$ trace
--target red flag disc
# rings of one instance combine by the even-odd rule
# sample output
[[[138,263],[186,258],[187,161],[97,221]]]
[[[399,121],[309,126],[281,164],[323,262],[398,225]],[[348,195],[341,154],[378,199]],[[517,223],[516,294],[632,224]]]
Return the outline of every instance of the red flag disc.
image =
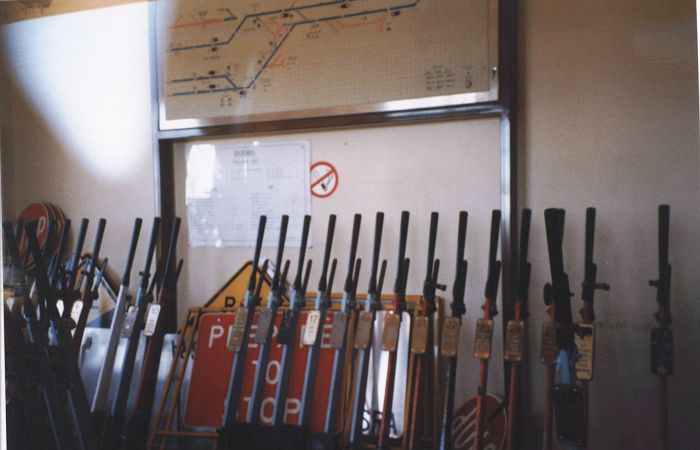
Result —
[[[476,397],[472,397],[457,410],[453,416],[452,445],[454,450],[462,450],[473,449],[474,445],[476,422]],[[507,426],[507,419],[506,410],[502,409],[498,414],[489,421],[488,419],[491,415],[501,404],[501,399],[494,395],[488,394],[485,401],[484,416],[486,421],[483,440],[484,450],[501,450],[504,444]]]

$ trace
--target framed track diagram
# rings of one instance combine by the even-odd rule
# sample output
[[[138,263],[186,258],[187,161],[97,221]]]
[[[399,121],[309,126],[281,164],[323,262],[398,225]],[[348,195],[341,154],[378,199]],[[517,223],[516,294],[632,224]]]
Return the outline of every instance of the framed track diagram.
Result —
[[[498,0],[202,0],[195,2],[184,0],[157,0],[156,5],[156,26],[159,102],[159,128],[163,130],[193,128],[217,125],[367,113],[400,111],[494,102],[498,100]]]

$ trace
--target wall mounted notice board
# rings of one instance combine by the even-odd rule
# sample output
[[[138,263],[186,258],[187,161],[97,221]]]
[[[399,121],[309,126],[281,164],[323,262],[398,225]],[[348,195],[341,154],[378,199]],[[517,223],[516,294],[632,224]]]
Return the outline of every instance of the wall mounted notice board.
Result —
[[[156,34],[158,54],[159,128],[165,130],[240,123],[378,112],[402,111],[498,101],[498,0],[265,0],[201,0],[197,2],[182,0],[157,0],[156,5]]]

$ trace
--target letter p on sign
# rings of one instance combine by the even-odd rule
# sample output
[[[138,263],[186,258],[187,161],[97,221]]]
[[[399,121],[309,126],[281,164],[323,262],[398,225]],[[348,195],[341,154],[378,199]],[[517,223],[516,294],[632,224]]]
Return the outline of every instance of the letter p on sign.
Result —
[[[210,329],[210,335],[208,341],[208,348],[212,348],[215,339],[223,338],[225,329],[222,325],[213,325]]]

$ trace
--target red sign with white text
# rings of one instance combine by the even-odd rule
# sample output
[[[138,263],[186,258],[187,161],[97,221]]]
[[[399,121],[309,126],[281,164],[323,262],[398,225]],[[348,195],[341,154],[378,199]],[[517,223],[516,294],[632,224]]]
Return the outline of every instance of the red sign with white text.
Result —
[[[235,354],[227,349],[228,336],[231,331],[234,319],[234,313],[208,313],[201,316],[185,412],[185,424],[189,427],[217,428],[221,426],[231,369]],[[329,342],[332,325],[332,313],[328,314],[323,330],[312,415],[312,431],[322,431],[325,419],[325,411],[328,398],[334,352]],[[300,399],[303,387],[306,364],[307,348],[300,343],[307,315],[306,311],[301,317],[297,331],[296,346],[293,353],[285,420],[286,424],[296,424],[300,414]],[[282,348],[275,340],[282,317],[281,311],[277,312],[269,361],[267,366],[261,411],[261,422],[267,424],[271,422],[273,413],[276,385],[279,379]],[[254,338],[257,327],[258,315],[256,312],[250,332],[243,379],[241,401],[237,414],[237,421],[242,422],[246,420],[253,384],[253,380],[259,351],[259,347]]]

